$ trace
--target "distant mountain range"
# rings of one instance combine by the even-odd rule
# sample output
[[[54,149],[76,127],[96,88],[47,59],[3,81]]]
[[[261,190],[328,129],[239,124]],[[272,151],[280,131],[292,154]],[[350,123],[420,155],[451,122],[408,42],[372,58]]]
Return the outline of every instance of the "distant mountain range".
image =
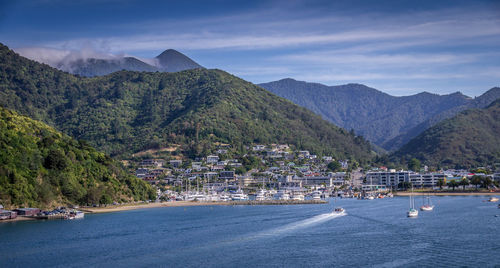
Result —
[[[407,160],[414,157],[421,160],[425,163],[443,167],[475,167],[488,164],[500,163],[500,99],[499,98],[487,107],[482,109],[472,109],[464,111],[453,117],[442,121],[418,135],[392,155],[393,158],[398,159],[404,156]]]
[[[27,59],[18,55],[4,46],[0,46],[0,105],[49,124],[77,139],[83,139],[100,149],[117,157],[126,157],[136,152],[154,148],[160,148],[178,145],[180,153],[190,156],[204,156],[214,151],[216,142],[230,143],[239,152],[245,151],[245,145],[256,144],[283,143],[319,154],[327,154],[342,159],[352,159],[366,163],[373,157],[369,142],[324,120],[308,110],[241,79],[219,70],[196,69],[173,73],[120,71],[109,75],[90,78],[78,77]],[[171,61],[180,55],[168,52],[159,56],[159,60]]]
[[[103,59],[93,58],[70,60],[72,61],[65,60],[52,64],[52,66],[58,69],[82,76],[89,77],[100,76],[123,70],[136,71],[157,72],[175,72],[192,69],[203,68],[202,66],[183,54],[173,49],[168,49],[153,59],[148,61],[152,63],[152,65],[133,57],[116,57],[108,59]]]
[[[260,84],[264,88],[279,96],[286,98],[297,104],[309,109],[331,122],[345,129],[353,129],[357,133],[377,145],[389,151],[396,150],[426,129],[444,119],[454,116],[459,112],[471,108],[481,108],[487,106],[493,101],[500,97],[500,88],[493,88],[479,97],[473,99],[458,92],[447,95],[438,95],[425,92],[410,96],[396,97],[360,84],[350,84],[338,86],[328,86],[316,83],[311,83],[289,79],[284,79],[278,81]]]

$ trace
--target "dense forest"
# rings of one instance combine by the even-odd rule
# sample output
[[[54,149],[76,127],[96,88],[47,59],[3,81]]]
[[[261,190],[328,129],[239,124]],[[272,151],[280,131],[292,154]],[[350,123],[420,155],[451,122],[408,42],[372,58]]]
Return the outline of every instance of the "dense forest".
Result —
[[[36,121],[6,109],[0,107],[0,203],[7,207],[31,206],[42,207],[53,207],[57,205],[76,204],[108,204],[114,202],[151,199],[155,197],[155,193],[150,185],[128,174],[119,163],[103,153],[97,151],[84,142],[75,140],[61,133],[41,122]]]
[[[212,152],[214,142],[230,143],[237,149],[253,143],[288,143],[299,149],[309,150],[314,153],[332,155],[337,158],[351,158],[366,163],[372,156],[370,144],[363,138],[337,127],[311,112],[246,81],[219,70],[196,69],[173,73],[154,73],[123,71],[100,77],[86,78],[74,76],[22,57],[2,45],[0,49],[0,105],[49,124],[74,138],[87,140],[91,144],[113,156],[126,157],[133,153],[147,149],[166,147],[177,144],[184,155],[199,156]]]
[[[447,119],[428,129],[393,154],[392,158],[397,161],[403,157],[407,159],[416,158],[428,165],[436,167],[467,168],[480,166],[489,164],[500,163],[500,99],[497,100],[484,109],[474,109],[463,111],[453,118]]]

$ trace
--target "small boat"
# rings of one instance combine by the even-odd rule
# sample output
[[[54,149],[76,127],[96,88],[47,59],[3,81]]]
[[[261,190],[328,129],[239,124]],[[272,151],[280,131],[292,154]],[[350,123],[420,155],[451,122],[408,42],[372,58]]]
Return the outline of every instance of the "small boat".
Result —
[[[321,192],[319,191],[314,191],[312,194],[312,199],[315,200],[321,200]]]
[[[418,210],[417,210],[413,208],[411,209],[407,212],[407,216],[410,217],[418,217]]]
[[[498,202],[499,200],[499,198],[495,197],[490,197],[488,201],[491,202]]]
[[[345,209],[341,207],[338,207],[334,208],[334,213],[338,214],[342,214],[345,213]]]
[[[500,203],[498,206],[499,210],[500,208]]]
[[[256,201],[262,201],[266,200],[266,191],[264,189],[260,189],[257,194],[256,197]]]
[[[410,197],[410,209],[407,213],[407,217],[413,217],[411,218],[418,217],[418,211],[415,207],[413,195],[413,186],[411,189],[411,193],[409,197]]]
[[[426,197],[427,201],[426,203],[424,200],[424,203],[420,208],[421,211],[432,211],[434,207],[435,206],[431,204],[430,197]]]
[[[370,195],[371,196],[367,196],[366,199],[370,200],[374,200],[374,196]]]
[[[300,201],[304,200],[304,195],[300,193],[295,193],[293,194],[291,199],[296,201]]]
[[[67,215],[67,219],[83,219],[84,217],[84,212],[80,211],[72,211]]]
[[[232,200],[236,201],[247,200],[248,200],[248,195],[247,195],[240,189],[238,189],[235,193],[231,195]]]

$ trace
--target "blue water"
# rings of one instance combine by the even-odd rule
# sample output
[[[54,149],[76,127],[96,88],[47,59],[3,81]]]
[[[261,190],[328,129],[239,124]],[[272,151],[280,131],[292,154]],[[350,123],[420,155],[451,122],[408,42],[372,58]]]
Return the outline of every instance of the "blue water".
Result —
[[[408,198],[399,198],[372,200],[341,199],[336,202],[347,210],[347,215],[339,217],[330,213],[334,205],[248,206],[219,206],[160,208],[102,214],[86,215],[84,220],[65,221],[61,220],[0,223],[0,267],[89,267],[156,266],[179,267],[199,267],[270,266],[287,267],[336,266],[415,267],[468,266],[479,267],[500,265],[500,217],[493,217],[500,212],[496,204],[485,202],[487,196],[474,197],[434,197],[433,202],[436,206],[433,212],[420,212],[419,217],[414,219],[407,218]],[[422,202],[417,197],[417,206]]]

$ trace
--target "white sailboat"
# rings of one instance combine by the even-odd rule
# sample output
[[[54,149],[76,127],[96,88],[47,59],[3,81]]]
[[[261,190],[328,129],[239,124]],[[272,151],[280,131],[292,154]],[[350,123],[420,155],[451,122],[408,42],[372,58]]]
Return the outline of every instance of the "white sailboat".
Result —
[[[411,191],[410,198],[410,209],[407,213],[407,216],[410,217],[418,217],[418,211],[415,207],[413,195],[413,186]]]
[[[420,207],[420,210],[425,211],[432,211],[434,207],[435,206],[431,204],[430,198],[428,195],[424,200],[424,204]],[[425,200],[427,200],[427,204],[425,201]]]

